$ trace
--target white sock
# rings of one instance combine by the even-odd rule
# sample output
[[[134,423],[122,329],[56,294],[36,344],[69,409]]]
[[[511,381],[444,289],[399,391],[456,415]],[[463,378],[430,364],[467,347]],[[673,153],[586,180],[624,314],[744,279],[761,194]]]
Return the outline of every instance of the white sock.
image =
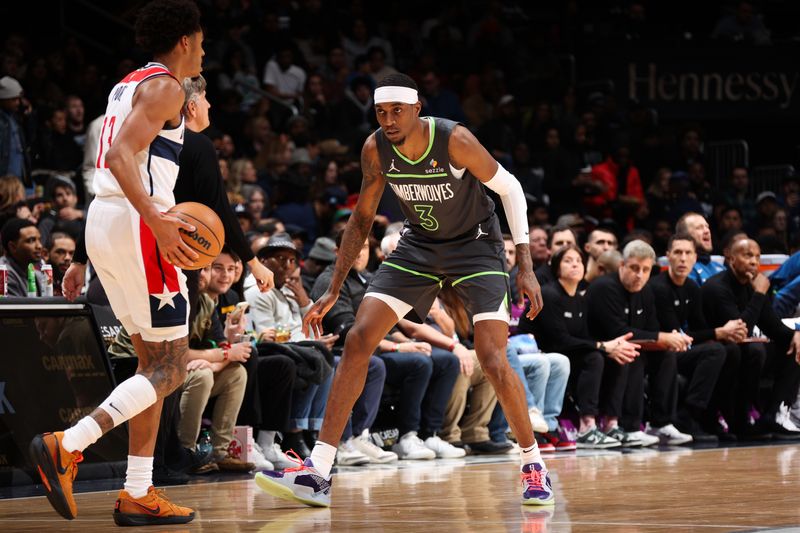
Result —
[[[328,478],[334,462],[337,449],[336,447],[320,441],[316,441],[310,457],[314,467],[324,478]]]
[[[257,437],[257,443],[261,448],[265,450],[272,447],[275,443],[276,431],[259,430]]]
[[[61,444],[64,449],[70,452],[77,451],[82,451],[95,442],[103,435],[102,430],[95,420],[91,416],[86,416],[80,420],[72,427],[65,431]]]
[[[142,457],[129,455],[126,477],[124,488],[132,497],[136,499],[144,497],[147,493],[149,488],[152,484],[153,457]]]
[[[528,448],[520,448],[521,466],[532,463],[537,463],[541,464],[543,468],[546,468],[542,459],[540,453],[537,443],[534,441],[533,445]]]
[[[157,394],[151,382],[144,376],[140,374],[136,374],[117,386],[100,406],[112,419],[115,427],[120,424],[132,418],[154,404],[157,400]]]

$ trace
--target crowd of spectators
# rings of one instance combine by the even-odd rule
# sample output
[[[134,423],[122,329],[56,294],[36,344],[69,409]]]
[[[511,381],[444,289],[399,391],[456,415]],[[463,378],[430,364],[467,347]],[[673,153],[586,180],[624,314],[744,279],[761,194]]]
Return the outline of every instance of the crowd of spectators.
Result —
[[[256,428],[261,462],[279,463],[275,435],[283,433],[283,444],[304,456],[323,415],[330,377],[370,275],[396,243],[400,210],[389,192],[382,199],[371,235],[347,282],[348,295],[326,319],[326,336],[312,341],[303,337],[299,324],[313,297],[322,293],[336,257],[336,242],[359,195],[361,144],[377,126],[371,95],[377,80],[399,70],[416,78],[424,113],[461,121],[522,184],[528,201],[531,254],[545,292],[545,313],[536,325],[521,319],[508,353],[522,380],[541,448],[567,450],[574,439],[587,448],[774,434],[787,438],[800,435],[788,412],[797,395],[796,366],[780,359],[795,340],[772,311],[772,293],[781,318],[793,317],[798,302],[793,257],[771,285],[751,264],[761,254],[792,254],[800,248],[800,177],[786,176],[779,190],[752,195],[750,169],[736,166],[727,176],[708,176],[704,155],[705,129],[701,123],[659,124],[656,113],[635,101],[620,103],[612,93],[585,89],[558,64],[556,52],[601,37],[626,42],[690,37],[668,24],[657,32],[643,1],[614,12],[610,26],[586,29],[587,9],[572,1],[559,23],[521,5],[488,2],[475,14],[456,2],[388,13],[355,0],[340,9],[330,2],[277,3],[218,0],[201,3],[205,28],[204,74],[212,124],[203,132],[213,142],[227,197],[255,256],[276,273],[276,288],[261,296],[236,254],[226,249],[207,274],[205,306],[216,308],[216,325],[192,330],[197,344],[179,411],[192,419],[179,427],[180,445],[189,448],[199,432],[198,417],[209,397],[223,394],[226,403],[213,412],[216,464],[235,469],[224,450],[236,417]],[[85,210],[93,197],[92,176],[107,93],[116,81],[143,62],[138,54],[118,45],[112,59],[95,57],[72,36],[56,49],[40,50],[30,38],[12,30],[3,37],[0,60],[0,227],[10,295],[28,295],[28,265],[33,265],[37,295],[44,295],[40,264],[53,264],[56,296],[82,230]],[[487,453],[508,453],[507,426],[470,349],[470,329],[458,304],[446,291],[433,307],[425,328],[403,321],[373,356],[366,386],[338,454],[343,464],[461,456],[465,446]],[[768,45],[774,38],[750,2],[740,0],[707,29],[708,38],[735,45]],[[374,446],[370,436],[382,399],[394,395],[400,433],[391,454]],[[255,334],[253,357],[231,352],[217,365],[216,344],[235,347],[245,326]],[[700,305],[705,292],[730,301],[723,311]],[[762,375],[775,377],[777,392],[763,396],[757,383]],[[659,256],[666,256],[668,270],[648,281]],[[248,302],[249,311],[229,323],[237,302]],[[571,436],[557,420],[562,413],[577,426]],[[266,384],[275,372],[283,376],[279,393]],[[773,343],[742,343],[762,331]],[[674,299],[677,316],[660,313]],[[235,364],[249,365],[247,372],[224,370]],[[297,350],[280,347],[285,334]],[[759,415],[770,423],[753,426]]]

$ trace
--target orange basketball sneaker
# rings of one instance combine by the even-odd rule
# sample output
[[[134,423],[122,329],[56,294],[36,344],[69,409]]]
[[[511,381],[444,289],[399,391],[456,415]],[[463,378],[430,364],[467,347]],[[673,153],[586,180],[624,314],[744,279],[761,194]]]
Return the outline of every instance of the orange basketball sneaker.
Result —
[[[84,459],[80,451],[69,452],[64,449],[61,444],[64,432],[55,432],[35,436],[30,445],[29,451],[32,462],[37,469],[46,490],[47,498],[55,510],[64,518],[72,520],[77,516],[77,510],[72,491],[73,482],[77,473],[77,464]]]
[[[147,493],[144,497],[135,499],[125,490],[120,491],[113,514],[115,523],[119,526],[136,526],[174,524],[182,524],[193,521],[195,514],[192,509],[171,503],[165,496],[163,491],[150,486]]]

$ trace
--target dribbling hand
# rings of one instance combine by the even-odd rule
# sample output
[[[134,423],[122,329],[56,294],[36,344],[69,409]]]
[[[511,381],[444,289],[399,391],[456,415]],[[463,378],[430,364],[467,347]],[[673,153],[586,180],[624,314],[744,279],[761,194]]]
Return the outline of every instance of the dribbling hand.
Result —
[[[85,283],[85,278],[86,264],[72,263],[68,268],[62,281],[62,295],[69,301],[74,301],[81,293],[81,291]]]
[[[160,254],[169,263],[180,268],[191,268],[195,262],[199,257],[182,239],[179,232],[182,229],[190,233],[195,232],[195,227],[174,216],[164,213],[159,213],[159,217],[146,222],[156,239]]]

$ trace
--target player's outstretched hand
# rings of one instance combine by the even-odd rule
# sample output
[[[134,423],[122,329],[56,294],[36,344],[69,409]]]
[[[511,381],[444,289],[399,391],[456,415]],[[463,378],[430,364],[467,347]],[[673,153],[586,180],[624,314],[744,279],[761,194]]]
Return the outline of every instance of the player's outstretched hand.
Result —
[[[523,308],[525,304],[524,299],[526,295],[530,302],[530,309],[526,316],[532,320],[539,314],[543,307],[543,302],[541,294],[541,289],[535,274],[531,271],[524,272],[520,270],[517,276],[517,286],[519,290],[519,305]]]
[[[307,338],[311,338],[311,334],[316,340],[322,338],[322,319],[335,303],[339,296],[338,292],[334,293],[327,291],[313,304],[303,318],[303,324],[302,329],[303,333]]]
[[[199,257],[182,239],[179,232],[182,229],[190,233],[195,232],[195,227],[174,216],[164,213],[159,213],[158,218],[146,221],[156,239],[161,254],[167,262],[181,268],[191,268],[195,262]]]
[[[62,295],[69,301],[74,301],[81,293],[81,291],[85,283],[85,276],[86,264],[71,263],[66,272],[62,281]]]
[[[266,292],[274,287],[274,273],[260,262],[258,260],[248,263],[259,288],[260,292]]]

